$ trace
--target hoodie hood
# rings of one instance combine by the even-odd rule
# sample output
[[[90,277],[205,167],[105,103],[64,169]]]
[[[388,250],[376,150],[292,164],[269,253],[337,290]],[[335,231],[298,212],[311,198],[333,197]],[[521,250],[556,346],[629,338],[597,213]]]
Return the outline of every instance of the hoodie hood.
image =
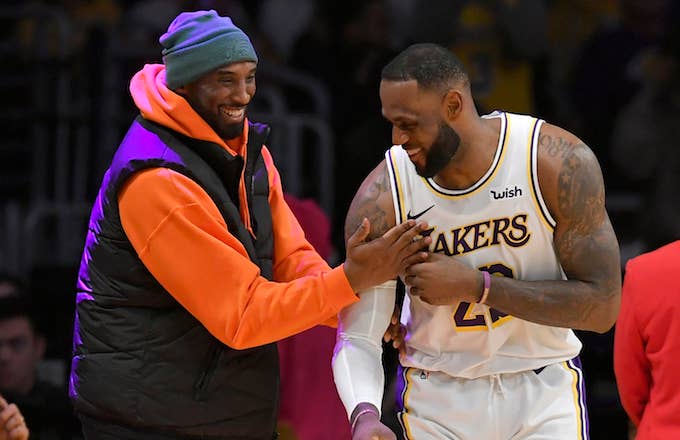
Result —
[[[248,128],[248,121],[244,121],[244,132],[242,137],[225,142],[212,128],[205,120],[200,117],[183,97],[170,89],[166,85],[166,73],[165,66],[161,64],[147,64],[137,73],[133,77],[130,83],[130,92],[137,107],[144,118],[159,124],[191,138],[207,141],[220,145],[232,154],[244,155]]]
[[[182,96],[166,87],[165,66],[161,64],[147,64],[137,73],[133,77],[130,83],[130,92],[137,107],[144,118],[189,137],[214,143],[224,148],[232,155],[239,155],[246,161],[247,150],[246,145],[248,137],[248,120],[244,120],[244,130],[241,137],[225,142],[204,119],[200,117],[186,100]],[[247,195],[244,178],[244,170],[242,170],[239,183],[239,205],[240,215],[243,223],[254,237],[248,206]]]

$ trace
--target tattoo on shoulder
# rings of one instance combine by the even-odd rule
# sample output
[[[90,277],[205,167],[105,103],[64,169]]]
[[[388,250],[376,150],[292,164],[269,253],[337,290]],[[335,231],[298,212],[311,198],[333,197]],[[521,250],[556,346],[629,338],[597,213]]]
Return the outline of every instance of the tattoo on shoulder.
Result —
[[[539,138],[539,145],[545,153],[553,157],[560,157],[564,159],[573,151],[577,144],[571,142],[560,136],[554,136],[547,134],[541,134]]]
[[[563,158],[558,178],[558,206],[560,212],[577,225],[587,226],[600,223],[605,212],[604,203],[604,188],[600,170],[594,155],[584,143],[576,143],[571,146]]]
[[[388,213],[383,201],[386,195],[391,201],[391,192],[387,169],[384,163],[374,171],[359,189],[353,200],[346,218],[345,227],[345,239],[347,239],[359,226],[364,217],[369,219],[371,226],[371,230],[367,240],[372,240],[381,236],[391,228]]]

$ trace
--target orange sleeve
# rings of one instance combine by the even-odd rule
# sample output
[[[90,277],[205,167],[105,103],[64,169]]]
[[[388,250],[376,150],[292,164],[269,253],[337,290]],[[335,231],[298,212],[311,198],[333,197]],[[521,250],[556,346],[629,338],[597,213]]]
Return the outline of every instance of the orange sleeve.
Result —
[[[274,265],[273,269],[274,279],[278,281],[289,281],[295,279],[300,273],[313,274],[320,273],[330,269],[325,261],[308,241],[303,230],[294,214],[288,205],[284,198],[280,180],[280,176],[274,165],[270,153],[263,147],[263,157],[268,170],[269,180],[269,201],[271,209],[274,237]]]
[[[327,264],[305,237],[304,232],[297,219],[285,200],[278,171],[275,166],[271,155],[267,148],[263,147],[262,152],[269,178],[269,200],[272,214],[274,237],[274,259],[273,276],[276,281],[292,281],[302,273],[309,274],[321,274],[329,269]],[[320,324],[337,328],[337,315],[334,315]]]
[[[309,254],[314,252],[301,234],[294,218],[283,224],[285,210],[271,206],[274,223],[275,272],[283,282],[269,281],[260,276],[259,269],[248,257],[242,245],[229,231],[215,204],[198,184],[185,176],[166,168],[152,168],[138,173],[129,180],[119,194],[120,217],[124,230],[143,263],[165,289],[218,339],[233,348],[242,349],[274,342],[321,323],[332,321],[339,310],[357,300],[341,267],[332,269]],[[280,261],[291,257],[292,263]]]

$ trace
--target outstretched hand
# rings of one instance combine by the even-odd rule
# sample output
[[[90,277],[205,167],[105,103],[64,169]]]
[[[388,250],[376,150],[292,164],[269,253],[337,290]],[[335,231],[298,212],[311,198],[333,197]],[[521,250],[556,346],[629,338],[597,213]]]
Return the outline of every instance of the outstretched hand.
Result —
[[[427,253],[421,251],[431,243],[431,238],[419,235],[428,228],[426,223],[417,223],[411,220],[393,227],[380,237],[369,242],[366,241],[370,231],[370,222],[364,218],[359,227],[349,238],[347,242],[347,257],[344,263],[344,270],[352,288],[356,292],[369,288],[395,278],[400,272],[404,271],[407,265],[422,261],[426,258]]]

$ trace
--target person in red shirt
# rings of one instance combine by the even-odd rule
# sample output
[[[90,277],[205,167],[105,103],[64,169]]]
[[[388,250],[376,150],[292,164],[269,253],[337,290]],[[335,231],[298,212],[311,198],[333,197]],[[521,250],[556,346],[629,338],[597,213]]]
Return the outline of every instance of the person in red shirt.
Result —
[[[680,438],[680,377],[677,373],[680,369],[680,279],[676,276],[680,270],[680,240],[634,258],[627,263],[623,286],[621,307],[615,330],[614,351],[614,368],[621,401],[626,412],[637,429],[637,440]]]

